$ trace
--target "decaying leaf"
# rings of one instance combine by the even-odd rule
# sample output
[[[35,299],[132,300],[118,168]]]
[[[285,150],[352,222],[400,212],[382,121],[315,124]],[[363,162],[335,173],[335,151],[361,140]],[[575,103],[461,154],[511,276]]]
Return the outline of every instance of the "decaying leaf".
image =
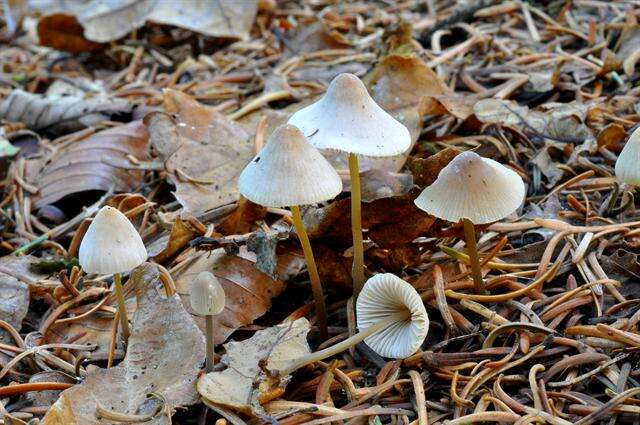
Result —
[[[116,115],[130,112],[133,106],[127,101],[122,99],[101,97],[85,98],[70,96],[63,97],[55,96],[50,97],[29,93],[18,89],[12,91],[8,97],[0,102],[0,118],[15,122],[22,122],[29,128],[33,130],[46,130],[55,133],[72,132],[95,124]]]
[[[160,282],[157,268],[147,262],[133,271],[132,277],[140,291],[138,302],[139,306],[133,319],[132,330],[126,357],[121,364],[110,369],[97,368],[88,372],[85,381],[63,392],[60,398],[51,408],[41,423],[45,425],[70,425],[101,424],[106,422],[97,417],[98,404],[108,411],[140,415],[158,412],[147,424],[171,424],[171,417],[164,412],[171,412],[177,407],[192,404],[197,400],[195,382],[204,358],[204,337],[182,305],[178,296],[165,297]],[[156,394],[157,398],[147,398],[150,393]]]
[[[174,194],[186,211],[194,215],[199,215],[206,211],[237,200],[239,195],[237,191],[236,182],[240,172],[253,157],[253,146],[249,135],[238,125],[212,109],[199,103],[183,93],[168,89],[165,93],[165,107],[167,112],[175,114],[177,122],[174,132],[178,137],[170,138],[164,129],[169,126],[166,117],[158,116],[150,122],[151,143],[156,147],[163,145],[158,150],[169,155],[165,159],[165,165],[176,188]],[[154,126],[163,127],[160,131],[155,131]]]
[[[56,13],[41,18],[38,23],[38,37],[42,45],[48,46],[58,50],[74,53],[86,52],[101,49],[103,45],[86,39],[83,35],[83,28],[74,17],[66,14]]]
[[[162,251],[153,256],[154,261],[161,264],[168,260],[175,255],[193,239],[197,234],[191,226],[179,217],[178,217],[173,225],[170,233],[166,238],[166,243]]]
[[[107,162],[110,158],[127,161],[129,155],[141,160],[146,159],[148,154],[148,136],[144,126],[139,120],[128,124],[101,131],[76,142],[67,145],[55,152],[43,168],[41,159],[36,159],[28,163],[27,180],[36,186],[39,191],[33,203],[36,208],[52,203],[70,194],[92,190],[111,190],[129,192],[142,183],[144,176],[143,171],[121,169]]]
[[[425,187],[431,185],[437,178],[440,171],[456,156],[462,151],[454,147],[449,147],[431,156],[424,158],[413,158],[408,164],[408,168],[413,174],[415,183],[420,187]]]
[[[0,320],[7,322],[17,330],[21,329],[23,320],[27,313],[29,305],[29,290],[28,285],[11,276],[4,274],[0,274]],[[4,335],[0,330],[0,340],[4,340]]]
[[[289,361],[303,356],[311,352],[305,337],[310,329],[310,324],[304,317],[293,322],[285,323],[256,332],[252,337],[244,341],[238,342],[233,341],[225,344],[226,354],[221,361],[227,365],[227,369],[220,372],[212,372],[202,376],[197,383],[198,393],[212,403],[224,406],[246,414],[262,414],[261,397],[266,389],[263,367],[267,367],[270,370],[279,370]],[[286,385],[286,380],[282,380],[281,385]]]
[[[241,196],[234,211],[225,218],[216,228],[217,231],[225,235],[244,234],[249,232],[256,221],[264,218],[267,213],[267,209],[264,207],[254,203]]]
[[[300,273],[305,264],[303,258],[298,254],[289,252],[279,255],[276,271],[279,278],[275,280],[255,267],[256,255],[241,248],[239,255],[227,255],[224,249],[220,248],[207,253],[199,252],[199,257],[176,277],[176,290],[183,298],[184,305],[188,306],[192,277],[200,271],[210,271],[217,277],[225,292],[226,298],[224,311],[216,317],[216,325],[214,331],[214,340],[217,344],[224,342],[237,328],[251,323],[260,316],[264,315],[271,305],[271,300],[282,292],[285,288],[287,279]],[[205,322],[203,317],[194,317],[201,329],[205,329]]]

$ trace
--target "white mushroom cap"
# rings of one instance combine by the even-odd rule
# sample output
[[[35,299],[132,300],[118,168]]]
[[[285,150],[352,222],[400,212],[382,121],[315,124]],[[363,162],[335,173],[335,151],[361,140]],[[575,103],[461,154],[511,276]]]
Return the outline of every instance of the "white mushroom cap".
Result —
[[[317,149],[313,147],[298,128],[287,124],[276,129],[270,137],[266,145],[241,173],[238,183],[239,192],[252,202],[269,207],[280,207],[313,204],[331,199],[338,195],[342,190],[342,182],[340,177],[331,165]]]
[[[334,78],[330,84],[326,93],[320,100],[300,110],[292,115],[288,122],[298,127],[317,149],[332,149],[362,155],[378,157],[397,155],[407,150],[411,144],[411,137],[407,128],[382,109],[371,97],[362,81],[353,74],[343,73]]]
[[[79,262],[84,271],[88,273],[108,274],[128,272],[144,262],[148,256],[145,246],[139,234],[127,217],[114,207],[104,206],[99,211],[89,226],[82,240],[79,250]]]
[[[471,151],[467,151],[458,155],[445,167],[441,170],[435,182],[424,190],[414,201],[417,207],[432,215],[450,222],[457,222],[465,218],[476,224],[482,224],[494,222],[504,218],[516,210],[522,203],[525,196],[525,186],[520,176],[512,170],[493,160],[482,157]]]
[[[426,310],[421,298],[415,289],[407,282],[390,273],[376,275],[368,280],[357,298],[356,307],[357,324],[360,331],[364,330],[392,314],[404,311],[410,312],[410,318],[392,324],[378,332],[365,339],[365,341],[375,352],[384,357],[397,358],[406,358],[417,351],[426,337],[429,326],[429,321]]]
[[[223,310],[225,306],[225,292],[218,280],[211,272],[204,271],[197,274],[192,282],[190,296],[190,304],[193,310],[199,315],[203,316],[220,314]]]
[[[631,134],[617,160],[615,166],[615,173],[618,180],[631,185],[640,185],[640,127]]]

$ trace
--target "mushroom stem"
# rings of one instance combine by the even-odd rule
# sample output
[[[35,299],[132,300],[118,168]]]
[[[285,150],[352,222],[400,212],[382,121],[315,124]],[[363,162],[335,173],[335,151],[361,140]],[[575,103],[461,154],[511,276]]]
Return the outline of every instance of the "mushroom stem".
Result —
[[[314,298],[320,336],[323,341],[328,338],[327,318],[326,309],[322,286],[313,254],[311,245],[301,217],[299,206],[290,206],[295,229],[302,247],[303,253],[306,261],[309,274]]]
[[[115,289],[118,302],[119,317],[123,334],[124,341],[126,346],[128,343],[130,333],[128,325],[128,319],[126,309],[123,286],[121,280],[121,273],[115,273],[114,276]]]
[[[394,323],[402,320],[406,320],[409,316],[409,311],[404,311],[389,315],[388,317],[382,319],[371,326],[336,344],[328,347],[324,349],[293,360],[279,372],[281,377],[287,376],[303,366],[313,363],[338,354],[354,346],[368,337],[384,329]]]
[[[463,221],[464,231],[471,269],[471,273],[474,281],[474,292],[477,294],[485,294],[484,286],[479,259],[476,241],[476,237],[474,224],[470,220],[465,218]]]
[[[205,315],[206,327],[206,373],[213,371],[213,367],[215,363],[214,352],[214,315]]]
[[[361,189],[358,159],[357,155],[350,152],[348,160],[349,164],[351,188],[351,216],[352,228],[353,250],[353,263],[352,268],[353,290],[354,300],[356,299],[363,287],[365,279],[364,276],[364,256],[361,217]]]

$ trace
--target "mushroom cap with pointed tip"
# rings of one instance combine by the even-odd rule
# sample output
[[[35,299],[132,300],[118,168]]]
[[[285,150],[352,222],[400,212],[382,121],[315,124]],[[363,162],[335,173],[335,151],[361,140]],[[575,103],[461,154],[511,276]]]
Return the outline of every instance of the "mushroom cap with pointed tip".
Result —
[[[404,311],[409,311],[410,315],[408,319],[398,321],[365,339],[365,341],[375,352],[384,357],[395,358],[405,358],[416,352],[426,337],[429,326],[429,321],[425,307],[421,298],[415,289],[407,282],[390,273],[377,274],[366,282],[357,299],[356,306],[357,325],[360,332],[392,314]]]
[[[317,149],[332,149],[362,155],[378,157],[398,155],[409,149],[412,139],[407,128],[386,112],[372,99],[362,81],[353,74],[343,73],[334,78],[330,84],[325,95],[318,101],[294,113],[288,122],[298,127]]]
[[[637,128],[631,135],[627,141],[616,162],[615,167],[615,173],[618,180],[631,185],[640,185],[640,128]]]
[[[225,306],[225,292],[218,280],[211,272],[204,271],[197,274],[192,282],[190,296],[190,304],[193,310],[199,315],[203,316],[220,314],[223,310]]]
[[[450,222],[457,222],[465,218],[476,224],[491,223],[502,219],[512,213],[522,204],[525,194],[525,186],[520,176],[512,170],[493,160],[482,157],[471,151],[467,151],[458,155],[445,167],[441,170],[436,180],[432,185],[425,188],[415,201],[416,206],[429,214]]]
[[[241,173],[238,183],[239,192],[252,202],[269,207],[282,207],[313,204],[331,199],[338,195],[342,190],[342,182],[340,177],[332,166],[317,149],[313,147],[298,128],[287,124],[276,129],[269,139],[266,145]]]
[[[148,256],[145,246],[138,232],[126,216],[117,209],[109,206],[104,206],[98,212],[86,231],[79,248],[79,262],[84,271],[88,273],[109,274],[127,272],[145,262]]]

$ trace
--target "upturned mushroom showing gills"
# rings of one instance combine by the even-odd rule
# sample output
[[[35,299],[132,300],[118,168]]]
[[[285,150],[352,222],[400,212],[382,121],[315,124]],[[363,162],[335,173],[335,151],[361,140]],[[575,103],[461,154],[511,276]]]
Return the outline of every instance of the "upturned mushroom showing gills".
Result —
[[[295,360],[291,364],[279,371],[281,376],[285,376],[306,365],[335,355],[354,346],[364,340],[371,349],[381,356],[399,359],[409,357],[419,349],[427,335],[429,326],[429,321],[425,307],[419,294],[409,283],[392,274],[386,273],[373,276],[365,284],[356,302],[357,324],[359,332],[347,339],[337,344]]]
[[[321,338],[326,339],[328,335],[325,303],[321,284],[311,247],[301,216],[299,206],[319,203],[336,197],[342,190],[342,182],[338,174],[317,149],[312,146],[301,131],[294,126],[287,124],[276,129],[269,139],[266,145],[241,173],[238,183],[239,192],[252,202],[269,207],[290,207],[295,228],[301,244],[307,265],[313,293]]]
[[[125,343],[128,343],[129,331],[124,294],[121,279],[121,273],[127,273],[144,262],[148,256],[145,246],[139,234],[127,217],[114,207],[104,206],[97,214],[89,226],[82,240],[79,250],[79,263],[86,273],[113,274],[116,294],[118,301],[118,312]]]
[[[361,212],[361,194],[358,159],[358,155],[377,157],[392,156],[405,152],[411,146],[411,137],[407,128],[382,109],[371,97],[362,81],[354,75],[346,73],[337,76],[330,84],[325,95],[315,103],[304,108],[292,115],[288,122],[298,127],[309,139],[316,148],[347,152],[351,182],[351,212],[354,256],[353,265],[353,274],[354,296],[359,293],[364,283],[364,255],[362,239]]]
[[[218,280],[212,273],[204,271],[197,274],[192,283],[190,295],[190,304],[195,313],[206,318],[206,372],[212,372],[214,363],[214,317],[223,311],[225,304],[225,292]]]
[[[474,285],[474,291],[479,294],[484,293],[484,287],[477,250],[474,224],[486,224],[500,220],[512,213],[522,204],[525,194],[525,186],[520,176],[512,170],[493,160],[482,157],[471,151],[467,151],[458,155],[445,167],[440,172],[435,182],[424,190],[414,201],[416,206],[427,213],[444,220],[455,223],[462,220]]]
[[[640,185],[640,128],[637,128],[631,135],[627,141],[616,162],[615,167],[615,173],[618,180],[624,183],[634,186]]]

